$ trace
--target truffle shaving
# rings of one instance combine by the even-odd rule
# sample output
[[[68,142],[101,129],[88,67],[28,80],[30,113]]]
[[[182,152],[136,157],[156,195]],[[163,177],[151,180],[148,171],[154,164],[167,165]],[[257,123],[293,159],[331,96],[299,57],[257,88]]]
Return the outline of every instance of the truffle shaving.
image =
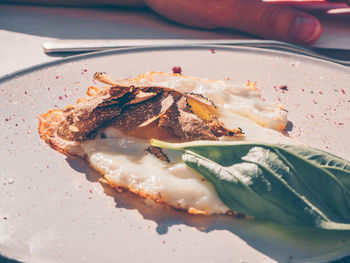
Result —
[[[56,149],[68,155],[73,154],[68,147],[66,150],[64,145],[77,145],[81,142],[90,138],[98,128],[109,126],[117,128],[131,135],[140,136],[147,139],[154,138],[176,141],[209,140],[217,140],[221,136],[233,136],[242,134],[241,129],[228,129],[218,119],[215,104],[198,94],[186,94],[168,88],[151,86],[145,87],[125,86],[115,85],[104,89],[89,88],[88,92],[89,96],[79,100],[74,106],[69,106],[61,110],[52,110],[40,116],[39,121],[39,134],[47,143]],[[95,78],[109,84],[116,84],[116,82],[109,79],[105,73],[96,73]]]

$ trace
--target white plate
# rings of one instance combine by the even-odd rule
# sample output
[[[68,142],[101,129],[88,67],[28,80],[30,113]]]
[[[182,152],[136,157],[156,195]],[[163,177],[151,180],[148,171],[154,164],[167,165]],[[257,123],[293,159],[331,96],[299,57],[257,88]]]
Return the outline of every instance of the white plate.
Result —
[[[53,107],[61,108],[76,101],[77,97],[82,97],[89,85],[93,85],[92,76],[95,71],[109,72],[114,77],[133,77],[138,74],[154,70],[169,72],[173,66],[182,66],[183,74],[207,78],[219,79],[228,78],[240,85],[248,80],[255,81],[267,99],[285,104],[288,110],[291,123],[289,134],[311,145],[331,152],[350,160],[350,69],[323,61],[286,53],[249,48],[215,47],[215,53],[210,52],[210,47],[158,48],[127,49],[85,55],[33,68],[21,73],[0,79],[1,157],[0,182],[0,253],[20,260],[42,262],[226,262],[299,262],[311,261],[320,262],[334,259],[350,254],[350,232],[322,231],[284,227],[225,216],[204,216],[188,215],[178,211],[147,207],[141,199],[128,193],[119,194],[98,182],[99,175],[81,161],[69,159],[53,150],[41,141],[37,133],[37,117]],[[288,85],[288,91],[279,90],[280,85]]]

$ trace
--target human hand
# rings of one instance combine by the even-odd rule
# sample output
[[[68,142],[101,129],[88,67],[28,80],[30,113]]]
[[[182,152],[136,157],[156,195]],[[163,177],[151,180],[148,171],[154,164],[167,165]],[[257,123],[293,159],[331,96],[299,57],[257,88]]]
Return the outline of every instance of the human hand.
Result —
[[[316,18],[309,14],[293,8],[266,3],[261,0],[53,0],[49,1],[45,0],[0,0],[0,2],[9,3],[43,4],[58,5],[101,5],[144,6],[146,5],[162,16],[181,24],[202,28],[206,28],[210,29],[219,28],[235,29],[265,38],[269,39],[273,39],[302,44],[309,44],[315,41],[321,36],[322,30],[321,24]],[[344,2],[350,5],[350,0],[330,0],[328,1]]]
[[[217,28],[222,28],[235,29],[253,34],[264,38],[273,39],[304,44],[309,44],[317,40],[320,36],[322,32],[322,28],[320,22],[315,18],[309,14],[289,7],[282,7],[266,3],[260,0],[165,0],[144,0],[147,5],[156,12],[169,19],[179,23],[191,26],[210,29]]]

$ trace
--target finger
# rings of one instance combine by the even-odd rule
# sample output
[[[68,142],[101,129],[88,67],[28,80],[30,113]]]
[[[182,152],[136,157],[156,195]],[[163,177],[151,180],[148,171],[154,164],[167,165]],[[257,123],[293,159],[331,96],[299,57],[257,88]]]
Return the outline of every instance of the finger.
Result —
[[[274,39],[305,44],[310,43],[318,39],[322,31],[321,26],[318,20],[309,14],[286,7],[281,7],[265,3],[259,0],[159,0],[144,0],[153,10],[166,17],[177,22],[188,25],[205,28],[232,28],[251,33],[265,38]]]

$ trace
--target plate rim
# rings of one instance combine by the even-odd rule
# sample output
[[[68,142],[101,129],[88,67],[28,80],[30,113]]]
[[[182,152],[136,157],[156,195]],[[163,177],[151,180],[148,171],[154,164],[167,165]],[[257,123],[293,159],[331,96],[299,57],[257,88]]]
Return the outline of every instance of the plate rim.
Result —
[[[312,62],[320,63],[327,66],[327,65],[338,70],[344,71],[350,74],[350,67],[320,58],[312,57],[292,51],[288,51],[261,47],[251,47],[243,45],[198,45],[186,45],[148,46],[138,47],[118,48],[114,48],[106,50],[91,52],[69,56],[70,57],[61,58],[53,61],[41,63],[31,66],[0,76],[0,85],[8,81],[39,70],[60,65],[63,64],[86,59],[111,55],[144,52],[165,51],[197,49],[205,50],[206,49],[210,50],[212,48],[217,50],[242,51],[255,53],[272,55],[289,56]]]

